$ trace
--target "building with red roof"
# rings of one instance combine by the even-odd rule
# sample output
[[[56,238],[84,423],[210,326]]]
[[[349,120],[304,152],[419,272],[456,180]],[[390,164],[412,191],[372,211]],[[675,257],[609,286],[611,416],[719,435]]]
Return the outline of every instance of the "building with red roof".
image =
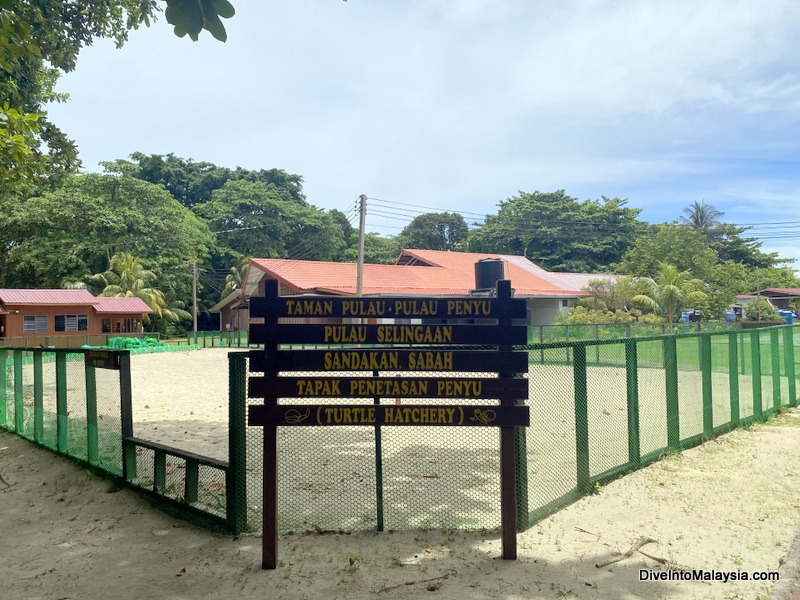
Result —
[[[404,249],[394,265],[364,264],[363,270],[362,296],[402,295],[425,296],[453,296],[474,294],[476,289],[476,263],[487,258],[502,262],[503,278],[510,280],[515,296],[526,298],[528,307],[528,323],[534,325],[549,325],[554,323],[559,313],[563,313],[580,299],[588,294],[584,289],[591,279],[615,278],[611,275],[548,272],[524,257],[507,255],[426,250]],[[225,298],[210,310],[221,314],[221,328],[246,329],[248,324],[247,303],[249,297],[263,294],[265,279],[278,279],[280,295],[317,294],[347,296],[356,296],[357,268],[356,263],[341,263],[280,259],[265,259],[253,258],[250,262],[241,290]]]
[[[78,335],[141,333],[144,315],[154,312],[141,299],[134,297],[110,298],[93,296],[88,290],[50,289],[0,289],[0,338],[55,337]]]

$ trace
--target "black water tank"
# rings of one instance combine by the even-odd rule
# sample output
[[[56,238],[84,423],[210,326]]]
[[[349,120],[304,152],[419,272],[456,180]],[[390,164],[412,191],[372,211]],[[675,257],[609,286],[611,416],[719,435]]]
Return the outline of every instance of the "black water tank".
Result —
[[[501,259],[493,258],[487,258],[475,262],[475,285],[476,289],[494,289],[498,280],[504,279],[504,264]]]

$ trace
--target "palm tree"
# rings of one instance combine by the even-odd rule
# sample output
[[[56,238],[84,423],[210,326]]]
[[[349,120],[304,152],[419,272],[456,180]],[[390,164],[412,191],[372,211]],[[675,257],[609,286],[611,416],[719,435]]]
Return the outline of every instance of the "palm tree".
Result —
[[[695,201],[692,206],[685,208],[683,212],[689,217],[680,217],[679,221],[683,224],[697,231],[702,235],[706,247],[710,246],[712,241],[717,237],[717,233],[721,224],[720,218],[724,216],[724,212],[717,210],[711,205],[707,204],[703,201],[699,202]]]
[[[228,274],[225,279],[225,285],[221,293],[221,300],[233,292],[241,288],[249,262],[249,258],[243,258],[240,263],[231,267]]]
[[[130,254],[122,253],[113,255],[110,260],[109,267],[105,272],[93,275],[90,279],[90,285],[102,288],[101,297],[136,297],[141,299],[153,310],[154,318],[175,322],[185,319],[191,319],[191,314],[183,308],[182,302],[169,305],[162,291],[153,286],[158,279],[155,273],[146,269],[139,259]],[[144,315],[145,322],[149,324],[150,320],[148,315]]]
[[[689,271],[680,272],[676,267],[665,262],[659,262],[659,272],[656,279],[646,278],[641,281],[647,286],[647,291],[633,297],[631,301],[645,308],[665,315],[669,330],[672,331],[672,325],[674,318],[684,306],[690,303],[698,303],[707,299],[707,295],[699,289],[705,285],[700,279],[692,279]]]

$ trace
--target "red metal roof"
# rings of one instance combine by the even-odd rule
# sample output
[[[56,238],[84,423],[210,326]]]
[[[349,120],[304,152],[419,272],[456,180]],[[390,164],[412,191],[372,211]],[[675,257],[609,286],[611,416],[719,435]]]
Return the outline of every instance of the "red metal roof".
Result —
[[[485,258],[498,258],[505,261],[506,275],[510,280],[517,296],[561,297],[587,295],[579,289],[591,279],[605,276],[583,274],[549,273],[522,257],[489,254],[420,250],[403,250],[395,265],[364,264],[362,291],[364,295],[391,294],[430,295],[465,295],[475,288],[475,262]],[[285,285],[300,293],[313,291],[346,295],[356,295],[357,264],[277,259],[250,259],[251,267],[278,279]],[[247,274],[251,281],[259,276]],[[252,293],[250,284],[246,293]]]
[[[70,305],[93,305],[97,303],[97,299],[87,290],[75,289],[0,289],[0,301],[7,306],[12,305],[49,305],[53,306]]]
[[[144,301],[136,297],[95,297],[96,302],[95,309],[97,313],[134,313],[139,314],[143,313],[150,314],[154,312]]]

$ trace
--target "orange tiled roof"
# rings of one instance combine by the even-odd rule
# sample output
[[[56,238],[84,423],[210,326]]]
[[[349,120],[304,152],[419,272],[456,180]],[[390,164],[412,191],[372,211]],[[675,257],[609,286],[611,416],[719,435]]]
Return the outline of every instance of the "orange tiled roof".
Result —
[[[474,266],[477,261],[486,258],[498,258],[505,261],[506,275],[511,281],[517,296],[561,297],[566,294],[577,296],[587,294],[579,290],[591,279],[600,276],[584,274],[549,273],[522,257],[492,254],[418,250],[403,250],[395,265],[364,264],[362,291],[364,295],[393,294],[426,295],[464,295],[475,288]],[[342,263],[278,259],[251,259],[251,266],[275,278],[299,293],[312,292],[352,295],[356,294],[357,265],[353,263]]]

